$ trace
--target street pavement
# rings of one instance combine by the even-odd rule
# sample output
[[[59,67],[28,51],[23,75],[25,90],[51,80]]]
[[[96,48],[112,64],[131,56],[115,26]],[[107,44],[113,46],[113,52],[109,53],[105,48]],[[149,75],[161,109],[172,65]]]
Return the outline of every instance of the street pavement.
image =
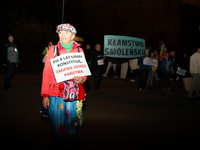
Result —
[[[181,81],[171,81],[171,91],[167,92],[163,91],[163,81],[161,76],[160,81],[154,81],[153,85],[154,89],[144,93],[137,91],[138,81],[138,76],[133,84],[128,76],[126,81],[115,79],[113,76],[103,77],[101,85],[102,93],[96,94],[93,89],[93,78],[88,79],[84,85],[87,94],[83,109],[84,120],[83,133],[79,148],[84,150],[87,149],[106,149],[142,149],[158,149],[162,150],[169,149],[182,149],[180,148],[196,149],[200,149],[200,104],[198,101],[190,102],[185,99],[187,94]],[[42,75],[31,75],[15,74],[12,81],[12,85],[16,88],[5,91],[3,87],[4,74],[0,74],[0,145],[0,149],[21,149],[33,149],[38,150],[53,149],[50,128],[50,123],[48,118],[43,118],[39,112],[42,98],[40,95]]]

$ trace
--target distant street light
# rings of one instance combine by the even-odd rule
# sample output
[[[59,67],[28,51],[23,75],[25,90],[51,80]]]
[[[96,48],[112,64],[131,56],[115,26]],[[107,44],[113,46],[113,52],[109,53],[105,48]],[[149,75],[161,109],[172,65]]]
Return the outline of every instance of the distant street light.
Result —
[[[62,11],[62,24],[64,21],[64,1],[66,0],[63,0],[63,4]]]

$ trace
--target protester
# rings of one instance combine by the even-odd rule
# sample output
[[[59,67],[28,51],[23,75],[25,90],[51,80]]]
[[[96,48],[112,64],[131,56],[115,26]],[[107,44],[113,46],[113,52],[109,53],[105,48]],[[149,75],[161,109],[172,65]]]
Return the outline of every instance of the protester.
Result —
[[[121,65],[120,78],[122,80],[126,80],[126,78],[128,70],[128,63],[129,59],[125,58],[121,58],[120,61]]]
[[[115,73],[116,68],[116,64],[117,62],[115,58],[108,58],[108,62],[105,73],[101,76],[107,77],[107,75],[111,67],[113,67],[114,73]]]
[[[186,70],[185,76],[177,75],[176,81],[177,80],[181,80],[182,78],[189,77],[189,58],[188,60],[187,55],[185,52],[178,63],[178,68],[179,66],[181,70],[182,69]]]
[[[100,85],[102,80],[102,74],[104,67],[104,63],[105,55],[104,57],[103,53],[101,49],[101,45],[100,44],[96,44],[95,47],[95,49],[92,54],[92,57],[94,65],[94,91],[95,93],[99,93],[103,91],[100,89]]]
[[[44,48],[43,53],[42,51],[42,55],[44,55],[42,62],[45,63],[45,61],[48,49],[52,44],[53,46],[53,42],[51,41],[49,41],[48,46]],[[48,117],[48,109],[45,109],[42,102],[41,103],[40,114],[41,112],[43,117]]]
[[[138,63],[138,58],[133,58],[135,59],[130,59],[129,61],[129,65],[131,72],[131,78],[130,82],[136,82],[136,80],[134,80],[134,75],[138,69],[139,68]]]
[[[165,53],[164,57],[161,62],[160,67],[161,68],[163,72],[164,82],[164,91],[170,91],[170,80],[171,74],[173,70],[173,64],[174,66],[173,61],[173,59],[172,61],[170,57],[169,59],[169,53]]]
[[[193,100],[192,97],[193,92],[195,91],[196,95],[198,98],[199,101],[200,99],[199,87],[200,75],[200,47],[196,50],[198,51],[194,53],[190,58],[190,73],[192,77],[193,78],[192,83],[190,87],[187,95],[187,99],[189,100]]]
[[[51,41],[49,41],[48,46],[44,48],[43,53],[42,51],[42,55],[44,55],[43,59],[42,60],[43,63],[45,63],[46,56],[48,49],[52,44],[53,46],[53,42]]]
[[[48,51],[43,72],[42,85],[41,94],[43,97],[43,106],[47,109],[48,107],[49,113],[49,117],[51,125],[52,137],[54,143],[56,148],[60,146],[66,148],[65,146],[76,148],[78,147],[78,142],[80,138],[82,132],[83,120],[83,115],[82,108],[83,104],[81,100],[82,96],[81,93],[85,94],[84,93],[84,89],[82,89],[82,84],[86,81],[87,77],[78,76],[73,79],[58,83],[56,81],[50,61],[52,58],[68,53],[84,53],[81,47],[80,49],[78,42],[77,44],[73,39],[76,33],[76,29],[72,25],[68,24],[62,24],[57,26],[57,32],[59,37],[59,41],[57,45],[51,46]],[[71,90],[67,90],[68,85],[74,85],[77,91],[79,88],[79,96],[75,93],[71,92]],[[75,101],[68,101],[68,99],[65,101],[62,99],[65,98],[66,94],[68,94],[68,98],[75,98]],[[76,88],[78,84],[78,89]]]
[[[159,65],[159,58],[157,50],[154,50],[154,57],[157,61],[158,63],[158,67]],[[155,81],[159,81],[158,72],[157,74],[158,70],[157,72],[158,69],[156,69],[154,76],[155,77]]]
[[[145,53],[146,54],[138,59],[139,68],[140,76],[139,80],[138,89],[140,92],[146,92],[147,90],[146,83],[147,85],[147,80],[149,73],[150,69],[151,71],[151,66],[147,65],[144,64],[143,61],[145,58],[149,57],[149,49],[150,48],[146,47]]]
[[[176,72],[176,65],[177,61],[175,57],[176,57],[176,55],[175,51],[171,51],[169,55],[169,57],[173,62],[173,67],[170,79],[171,82],[174,78],[175,80],[176,74],[173,72]]]
[[[6,68],[6,70],[4,82],[4,88],[5,90],[9,90],[9,88],[13,88],[15,87],[11,86],[11,81],[14,74],[15,68],[16,66],[17,68],[20,62],[19,61],[19,57],[18,50],[16,44],[12,41],[14,41],[14,39],[13,35],[9,35],[8,38],[8,43],[5,44],[3,48],[3,51],[1,57],[2,57],[1,62]]]
[[[154,76],[157,69],[157,67],[155,66],[151,66],[151,72],[150,70],[147,82],[147,86],[149,89],[153,89],[152,85],[153,83]],[[154,52],[151,52],[151,59],[155,59],[156,61],[156,58],[154,56]],[[149,85],[150,85],[150,86],[149,87]]]
[[[120,67],[121,69],[121,63],[120,59],[122,58],[116,58],[116,66],[114,76],[114,78],[118,78]]]
[[[92,69],[92,65],[91,62],[92,64],[91,60],[92,62],[91,58],[92,52],[91,45],[90,44],[86,44],[84,52],[85,53],[86,61],[88,65],[90,70]]]

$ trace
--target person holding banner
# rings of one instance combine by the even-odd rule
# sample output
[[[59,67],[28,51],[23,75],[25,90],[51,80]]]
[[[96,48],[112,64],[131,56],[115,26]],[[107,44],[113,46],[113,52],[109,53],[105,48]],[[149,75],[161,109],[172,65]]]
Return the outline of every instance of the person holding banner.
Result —
[[[129,59],[127,58],[121,58],[120,60],[121,64],[120,77],[120,79],[126,81],[126,79],[128,68],[128,63]]]
[[[108,58],[108,62],[105,73],[103,74],[102,75],[102,76],[107,77],[107,75],[111,67],[113,67],[113,69],[115,74],[116,64],[116,59],[114,58]]]
[[[72,25],[68,24],[62,24],[57,26],[57,32],[59,37],[59,41],[57,45],[54,45],[49,48],[46,59],[45,64],[43,71],[42,83],[41,94],[43,97],[43,106],[49,110],[49,117],[51,125],[52,138],[54,143],[55,148],[64,148],[68,147],[77,148],[78,146],[78,142],[80,138],[82,132],[83,118],[82,105],[83,107],[82,98],[83,98],[81,93],[84,93],[84,89],[82,89],[82,85],[86,81],[87,77],[85,76],[75,76],[74,79],[66,80],[62,82],[57,83],[57,76],[53,71],[55,67],[51,62],[53,60],[57,58],[58,63],[61,59],[68,59],[66,54],[72,54],[76,53],[84,54],[83,49],[78,47],[81,46],[73,40],[76,33],[76,29]],[[75,87],[79,91],[79,95],[71,90],[71,87]],[[70,98],[74,98],[74,100],[67,99],[66,94],[67,92]],[[71,64],[69,64],[69,69]],[[77,87],[78,84],[78,89]]]
[[[134,79],[134,75],[138,69],[139,68],[138,63],[138,58],[133,58],[135,59],[130,59],[129,61],[129,65],[131,72],[131,78],[130,82],[136,82]]]
[[[138,90],[141,92],[145,92],[147,91],[147,87],[146,86],[149,73],[150,69],[151,71],[151,66],[146,64],[145,61],[146,58],[149,58],[149,48],[147,47],[146,46],[145,55],[143,56],[138,59],[139,69],[140,76],[139,81]]]
[[[160,69],[161,68],[163,72],[164,82],[164,91],[168,90],[169,92],[170,90],[170,78],[172,73],[173,67],[174,64],[172,59],[169,58],[169,53],[165,53],[164,56],[164,60],[163,58],[160,65]]]

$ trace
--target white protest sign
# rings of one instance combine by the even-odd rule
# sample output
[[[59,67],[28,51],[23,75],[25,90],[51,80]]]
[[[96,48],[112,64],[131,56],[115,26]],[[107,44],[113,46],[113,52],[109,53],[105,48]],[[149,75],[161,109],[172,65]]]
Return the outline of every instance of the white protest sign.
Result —
[[[152,59],[152,66],[158,67],[158,60],[154,59]]]
[[[176,73],[177,74],[184,76],[185,76],[186,72],[187,71],[183,69],[182,70],[179,66]]]
[[[87,64],[84,56],[83,53],[66,53],[51,59],[50,60],[53,70],[57,83],[71,79],[72,79],[77,76],[87,76],[91,75],[91,73]]]
[[[151,58],[147,57],[143,59],[143,63],[144,65],[148,65],[152,66],[153,63]]]
[[[158,61],[156,59],[152,59],[148,57],[147,57],[143,59],[143,63],[144,65],[148,65],[158,67]]]
[[[104,65],[104,59],[101,59],[97,61],[98,65]]]

